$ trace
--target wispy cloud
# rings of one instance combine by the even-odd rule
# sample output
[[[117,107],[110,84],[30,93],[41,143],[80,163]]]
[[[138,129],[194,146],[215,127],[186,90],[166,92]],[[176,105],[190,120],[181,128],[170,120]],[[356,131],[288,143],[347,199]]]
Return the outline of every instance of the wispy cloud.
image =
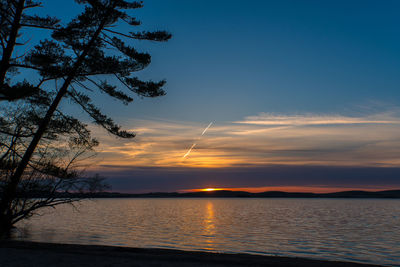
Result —
[[[336,125],[359,124],[399,124],[400,122],[399,118],[389,116],[386,114],[379,114],[370,116],[362,117],[353,117],[337,115],[315,115],[311,114],[295,115],[281,115],[265,113],[258,114],[260,115],[246,117],[245,120],[239,121],[234,122],[237,123],[243,124],[266,125],[288,125],[292,126],[311,125]]]
[[[328,115],[304,114],[288,115],[263,113],[232,122],[218,122],[211,127],[207,126],[207,134],[200,139],[196,140],[196,149],[193,151],[193,142],[205,123],[147,120],[139,120],[130,122],[129,128],[135,129],[137,137],[132,140],[115,139],[96,130],[95,131],[101,142],[99,153],[102,164],[125,166],[191,167],[205,167],[212,168],[242,166],[265,166],[277,164],[294,165],[370,166],[400,166],[400,159],[398,155],[400,148],[400,116],[395,112],[384,112],[362,116]],[[182,155],[188,152],[191,156],[182,161]]]

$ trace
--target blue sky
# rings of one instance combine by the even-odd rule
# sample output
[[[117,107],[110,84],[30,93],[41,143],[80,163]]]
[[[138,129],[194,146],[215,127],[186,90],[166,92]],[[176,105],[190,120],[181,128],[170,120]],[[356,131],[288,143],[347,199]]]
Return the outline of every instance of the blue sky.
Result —
[[[399,17],[396,12],[399,7],[399,2],[357,1],[245,1],[159,1],[148,1],[139,13],[145,25],[151,28],[164,28],[174,33],[174,38],[167,44],[156,47],[152,52],[155,63],[143,73],[144,77],[167,78],[169,82],[167,86],[168,96],[155,105],[138,106],[139,111],[151,109],[154,116],[199,121],[206,120],[237,120],[238,118],[263,112],[292,113],[304,112],[321,113],[342,113],[356,105],[369,105],[371,101],[396,104],[399,95],[400,43]]]
[[[133,141],[113,140],[97,128],[93,129],[103,143],[100,149],[101,167],[93,167],[94,171],[104,171],[110,177],[129,176],[125,168],[161,168],[152,177],[159,179],[163,168],[182,168],[183,173],[188,167],[205,168],[210,172],[219,168],[248,168],[250,176],[252,166],[263,168],[275,165],[302,166],[306,169],[312,166],[383,168],[391,168],[393,177],[397,175],[400,162],[397,157],[400,146],[400,89],[400,28],[400,1],[288,1],[166,0],[146,0],[143,7],[134,14],[143,23],[137,30],[169,30],[174,36],[168,43],[133,42],[138,49],[149,52],[153,58],[151,66],[136,75],[144,79],[167,79],[166,96],[155,99],[136,99],[132,105],[122,106],[103,95],[96,95],[95,99],[104,110],[127,128],[136,131],[139,136]],[[77,12],[77,6],[69,1],[45,1],[43,12],[67,18]],[[379,171],[362,183],[362,178],[367,172],[363,169],[358,176],[351,172],[355,180],[348,176],[348,187],[379,186]],[[182,161],[181,156],[196,142],[196,146],[189,158]],[[311,186],[335,186],[322,178],[320,183],[312,182]],[[288,172],[287,180],[295,187],[295,172]],[[204,137],[199,135],[210,122],[215,122]],[[263,182],[257,177],[258,186],[268,186],[270,177]],[[245,187],[243,183],[232,182],[224,187],[240,186]],[[171,188],[182,189],[178,182],[171,181]],[[391,183],[387,182],[385,187],[398,186],[391,177]],[[346,185],[343,179],[338,179],[336,186]],[[157,190],[157,185],[152,184],[152,190]]]
[[[165,29],[173,33],[173,39],[166,44],[139,42],[136,46],[153,54],[153,64],[139,74],[142,78],[156,79],[167,79],[167,96],[162,99],[138,101],[128,109],[120,108],[109,110],[117,116],[132,111],[139,117],[152,117],[193,121],[226,121],[263,112],[292,113],[310,112],[315,113],[342,113],[356,106],[376,103],[398,105],[400,77],[398,73],[400,66],[400,18],[397,13],[400,7],[399,1],[265,1],[206,1],[153,0],[144,2],[145,7],[137,11],[137,17],[144,23],[138,29],[156,30]],[[76,12],[76,6],[67,1],[48,1],[44,3],[55,14],[67,17]]]

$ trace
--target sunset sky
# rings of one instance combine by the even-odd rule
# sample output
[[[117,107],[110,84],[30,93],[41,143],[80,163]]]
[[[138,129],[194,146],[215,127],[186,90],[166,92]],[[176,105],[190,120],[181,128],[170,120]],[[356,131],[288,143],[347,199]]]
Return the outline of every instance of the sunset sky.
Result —
[[[95,95],[96,102],[121,125],[137,133],[137,137],[132,140],[116,139],[93,125],[93,132],[101,142],[96,164],[89,167],[90,172],[97,172],[109,178],[113,191],[130,192],[177,191],[208,187],[241,188],[250,191],[272,190],[325,192],[352,189],[374,190],[400,188],[400,7],[400,1],[303,1],[167,0],[146,0],[142,9],[134,15],[144,23],[137,30],[168,30],[174,35],[170,42],[165,43],[137,42],[137,48],[149,52],[153,58],[151,66],[137,75],[144,79],[167,79],[166,96],[155,99],[136,99],[130,106],[123,106],[104,95]],[[43,5],[55,15],[67,18],[77,12],[77,7],[66,1],[47,1]],[[86,117],[75,111],[65,102],[63,107],[86,120]]]

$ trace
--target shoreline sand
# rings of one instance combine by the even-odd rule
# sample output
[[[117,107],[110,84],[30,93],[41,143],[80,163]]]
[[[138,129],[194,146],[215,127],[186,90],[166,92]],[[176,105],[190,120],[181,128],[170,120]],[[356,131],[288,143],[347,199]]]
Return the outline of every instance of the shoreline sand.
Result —
[[[112,246],[86,245],[43,243],[4,240],[0,242],[0,266],[15,267],[26,267],[33,266],[37,267],[46,266],[93,266],[106,267],[119,266],[123,267],[128,266],[211,266],[274,266],[281,267],[308,266],[315,267],[319,266],[324,267],[331,267],[335,266],[346,267],[352,266],[356,267],[379,266],[373,265],[349,262],[327,261],[302,258],[271,256],[254,255],[248,254],[233,254],[206,252],[185,251],[169,249],[116,247]]]

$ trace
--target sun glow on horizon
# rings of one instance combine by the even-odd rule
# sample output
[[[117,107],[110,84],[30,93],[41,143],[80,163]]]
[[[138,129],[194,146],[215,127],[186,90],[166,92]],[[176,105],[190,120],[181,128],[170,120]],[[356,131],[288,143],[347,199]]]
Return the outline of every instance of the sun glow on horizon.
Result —
[[[223,189],[215,188],[206,188],[198,190],[201,191],[210,192],[215,191],[221,190]]]
[[[268,187],[241,187],[231,188],[227,187],[213,188],[204,188],[192,189],[180,190],[179,192],[185,193],[186,192],[212,192],[225,190],[228,191],[243,191],[253,193],[258,193],[274,191],[287,192],[310,193],[329,193],[347,191],[372,191],[389,190],[393,190],[398,188],[393,186],[393,188],[389,187],[333,187],[311,186],[270,186]]]

